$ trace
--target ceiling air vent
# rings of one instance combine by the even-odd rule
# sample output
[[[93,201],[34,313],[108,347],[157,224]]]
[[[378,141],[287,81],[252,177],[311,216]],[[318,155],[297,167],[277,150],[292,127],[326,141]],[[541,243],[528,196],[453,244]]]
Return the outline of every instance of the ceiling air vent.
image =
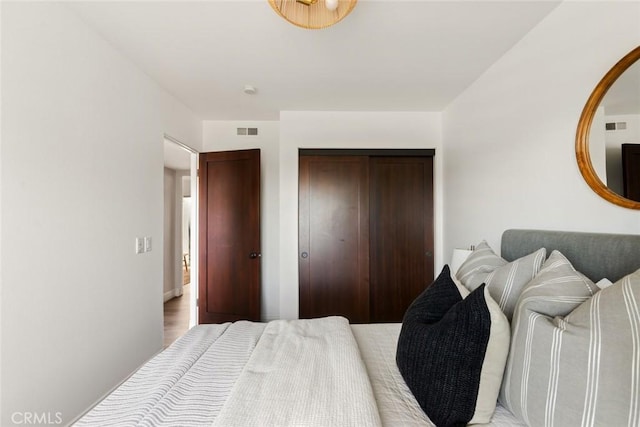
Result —
[[[258,128],[253,128],[249,127],[251,128],[237,128],[237,135],[238,135],[247,136],[245,135],[252,136],[257,136],[258,134]]]

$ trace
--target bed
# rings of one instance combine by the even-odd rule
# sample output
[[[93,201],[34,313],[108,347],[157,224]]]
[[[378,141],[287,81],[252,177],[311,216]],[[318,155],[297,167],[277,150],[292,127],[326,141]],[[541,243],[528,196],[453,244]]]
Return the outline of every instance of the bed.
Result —
[[[409,322],[406,315],[404,324],[351,325],[342,317],[261,323],[243,322],[197,326],[147,363],[78,421],[77,426],[406,426],[462,425],[466,423],[435,416],[435,423],[425,413],[429,407],[411,379],[397,353],[405,344]],[[490,295],[503,271],[508,280],[509,296],[495,298],[508,316],[506,348],[492,394],[493,405],[488,426],[567,425],[566,421],[580,418],[582,425],[601,425],[603,419],[619,421],[623,425],[640,425],[639,378],[620,366],[640,367],[640,343],[634,342],[640,325],[640,319],[629,315],[632,338],[621,337],[613,344],[607,342],[607,319],[593,315],[597,299],[597,310],[608,310],[620,293],[626,304],[635,304],[640,298],[640,274],[627,276],[640,270],[640,236],[533,230],[508,230],[503,233],[500,256],[488,249],[490,256],[483,255],[482,248],[459,268],[470,285],[469,295]],[[571,329],[588,330],[578,320],[588,304],[591,322],[598,317],[598,333],[577,341]],[[537,266],[517,292],[511,282],[524,264]],[[603,348],[619,345],[627,347],[610,361]],[[610,391],[601,379],[610,375],[623,391]],[[601,291],[591,284],[608,278],[613,285]],[[490,352],[481,356],[483,382]],[[566,389],[568,381],[574,388],[588,391],[586,397]],[[608,363],[594,373],[596,357]],[[614,393],[613,405],[602,393]],[[576,362],[585,365],[585,373],[574,367]],[[452,276],[457,287],[468,284]],[[430,385],[430,400],[438,387]],[[562,376],[571,369],[571,382]],[[558,275],[569,281],[559,286]],[[576,349],[577,354],[565,354],[566,349]],[[617,379],[622,368],[624,381]],[[454,389],[453,400],[461,399]],[[440,396],[434,405],[443,405]],[[496,264],[487,267],[487,259]],[[616,416],[610,412],[627,412]]]

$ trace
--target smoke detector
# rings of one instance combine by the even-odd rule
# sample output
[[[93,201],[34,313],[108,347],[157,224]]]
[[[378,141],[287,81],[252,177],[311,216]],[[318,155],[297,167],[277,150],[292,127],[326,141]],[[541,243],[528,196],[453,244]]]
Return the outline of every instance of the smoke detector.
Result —
[[[249,95],[253,95],[256,93],[256,89],[254,86],[250,85],[246,84],[248,85],[245,85],[243,91],[244,93]]]

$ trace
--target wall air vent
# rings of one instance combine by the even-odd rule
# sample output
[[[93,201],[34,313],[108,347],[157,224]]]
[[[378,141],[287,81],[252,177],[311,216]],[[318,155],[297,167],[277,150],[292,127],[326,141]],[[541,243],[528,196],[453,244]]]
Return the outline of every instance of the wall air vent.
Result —
[[[605,129],[606,131],[625,130],[627,129],[627,123],[625,122],[610,122],[605,124]]]
[[[237,128],[237,135],[246,136],[257,136],[258,134],[258,128],[239,128],[241,127]]]

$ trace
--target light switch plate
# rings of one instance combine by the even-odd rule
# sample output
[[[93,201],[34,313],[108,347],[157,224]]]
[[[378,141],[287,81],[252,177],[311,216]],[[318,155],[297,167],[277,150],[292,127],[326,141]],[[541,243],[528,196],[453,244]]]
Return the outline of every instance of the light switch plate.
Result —
[[[138,254],[142,253],[145,251],[144,244],[144,239],[139,237],[136,237],[135,241],[136,245],[135,253]]]
[[[152,238],[150,237],[144,237],[144,252],[150,252],[152,249]]]

